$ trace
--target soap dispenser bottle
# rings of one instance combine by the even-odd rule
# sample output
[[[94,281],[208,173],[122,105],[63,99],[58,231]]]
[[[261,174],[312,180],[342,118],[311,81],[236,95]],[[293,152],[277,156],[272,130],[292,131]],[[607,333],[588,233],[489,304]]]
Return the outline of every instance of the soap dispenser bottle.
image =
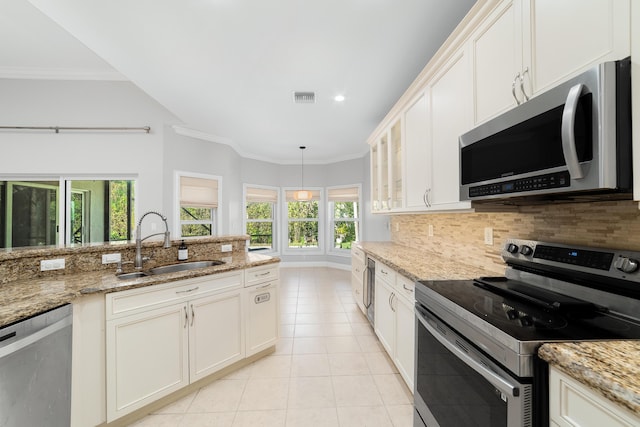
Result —
[[[183,239],[178,249],[178,260],[180,261],[184,261],[188,259],[188,250],[184,240]]]

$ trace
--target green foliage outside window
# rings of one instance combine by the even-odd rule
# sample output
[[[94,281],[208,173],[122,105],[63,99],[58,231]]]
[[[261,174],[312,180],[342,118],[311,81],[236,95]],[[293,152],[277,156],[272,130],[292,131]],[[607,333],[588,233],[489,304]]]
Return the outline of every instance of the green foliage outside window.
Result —
[[[298,201],[298,202],[288,202],[288,241],[289,247],[318,247],[318,232],[319,224],[318,220],[319,212],[319,205],[318,201],[305,201],[307,202]]]

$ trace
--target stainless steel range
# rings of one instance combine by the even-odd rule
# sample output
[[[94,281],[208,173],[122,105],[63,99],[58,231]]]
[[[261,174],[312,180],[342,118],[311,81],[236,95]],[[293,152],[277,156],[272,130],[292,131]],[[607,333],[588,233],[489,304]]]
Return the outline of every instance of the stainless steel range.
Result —
[[[488,426],[548,426],[547,365],[537,357],[537,347],[546,342],[640,338],[640,253],[636,252],[591,248],[524,240],[510,239],[501,254],[508,266],[504,277],[483,277],[467,281],[418,281],[416,287],[416,331],[415,426],[441,427]]]

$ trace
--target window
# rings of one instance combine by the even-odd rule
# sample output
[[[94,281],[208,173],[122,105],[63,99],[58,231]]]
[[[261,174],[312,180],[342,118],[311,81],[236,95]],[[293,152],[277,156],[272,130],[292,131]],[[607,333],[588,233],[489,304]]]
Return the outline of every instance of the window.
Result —
[[[332,243],[329,251],[343,251],[350,250],[352,242],[359,240],[360,224],[360,186],[351,186],[349,187],[334,187],[328,189],[329,214],[330,212],[329,224],[330,236]]]
[[[319,210],[320,194],[320,190],[311,190],[312,198],[308,201],[297,201],[294,197],[294,190],[287,190],[286,193],[288,237],[288,248],[320,248],[319,235],[319,220],[320,214]]]
[[[106,180],[102,179],[80,180],[71,180],[63,178],[54,178],[49,180],[12,180],[0,181],[0,247],[6,248],[43,246],[65,244],[97,243],[131,239],[134,211],[134,194],[135,180]]]
[[[250,235],[249,246],[250,251],[262,250],[273,251],[277,250],[274,239],[276,235],[276,209],[278,198],[278,189],[254,186],[246,186],[245,191],[245,222],[245,226],[246,234]]]
[[[178,233],[181,237],[213,236],[218,232],[216,228],[219,194],[219,183],[222,178],[203,175],[188,175],[185,173],[177,173],[179,209],[178,219],[180,229]]]

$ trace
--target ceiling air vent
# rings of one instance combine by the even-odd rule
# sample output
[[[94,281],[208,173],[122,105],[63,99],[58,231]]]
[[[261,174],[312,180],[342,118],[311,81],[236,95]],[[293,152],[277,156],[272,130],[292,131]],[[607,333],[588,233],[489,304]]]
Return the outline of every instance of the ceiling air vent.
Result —
[[[302,104],[306,104],[315,103],[315,92],[294,92],[293,95],[294,99],[294,103]]]

